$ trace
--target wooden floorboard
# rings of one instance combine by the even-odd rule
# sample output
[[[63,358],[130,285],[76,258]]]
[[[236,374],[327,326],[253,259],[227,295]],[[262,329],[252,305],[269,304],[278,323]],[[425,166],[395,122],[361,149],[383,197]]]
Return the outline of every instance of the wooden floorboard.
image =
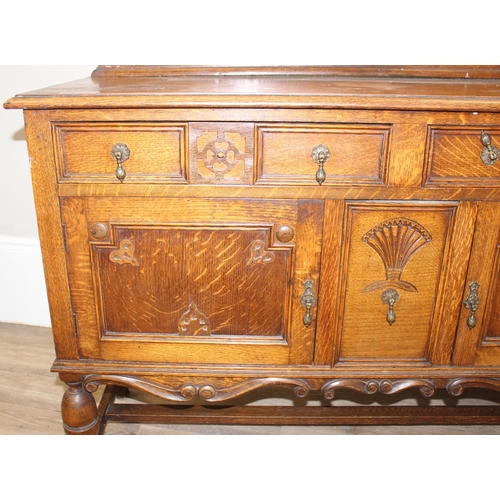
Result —
[[[0,323],[0,435],[64,435],[60,414],[60,403],[66,386],[59,380],[58,375],[50,372],[55,355],[52,340],[51,330],[47,328]],[[485,434],[500,434],[500,425],[351,425],[292,425],[202,425],[194,423],[175,424],[127,423],[109,421],[104,434],[165,435],[277,435],[338,435],[367,434],[403,435],[422,434],[428,435],[463,434],[476,435]],[[148,396],[131,391],[130,395],[119,402],[124,403],[161,403],[158,399],[152,399]],[[483,399],[461,398],[460,404],[469,405],[492,404],[491,392],[485,391]],[[254,395],[251,404],[293,404],[289,401],[273,399],[257,400]],[[360,399],[355,395],[352,400],[345,400],[346,405],[356,405]],[[397,404],[410,404],[413,402],[400,399]],[[102,394],[101,390],[97,395],[98,400]]]

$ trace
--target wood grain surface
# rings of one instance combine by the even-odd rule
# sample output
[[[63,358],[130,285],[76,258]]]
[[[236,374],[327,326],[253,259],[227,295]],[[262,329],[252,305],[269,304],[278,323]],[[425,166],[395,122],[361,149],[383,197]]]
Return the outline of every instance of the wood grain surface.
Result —
[[[345,395],[369,399],[362,412],[311,410],[309,423],[367,424],[384,422],[449,424],[456,417],[471,423],[498,422],[497,408],[455,408],[455,398],[470,390],[500,391],[499,249],[500,163],[489,164],[483,150],[487,131],[495,148],[500,137],[499,67],[329,67],[277,68],[129,67],[127,77],[123,68],[100,66],[89,78],[19,95],[3,104],[5,108],[24,108],[31,170],[52,322],[55,356],[52,368],[68,386],[62,398],[63,426],[68,434],[92,433],[104,427],[96,418],[110,412],[116,424],[117,411],[108,392],[110,406],[97,408],[91,394],[107,384],[129,390],[132,396],[172,402],[225,403],[285,390],[295,409],[241,409],[220,414],[219,425],[234,418],[243,423],[306,423],[306,405],[336,405]],[[397,405],[416,393],[431,398],[444,393],[445,410],[404,407]],[[127,144],[131,156],[123,161],[126,177],[118,180],[111,149],[117,144]],[[318,163],[311,151],[318,145],[329,147],[325,182],[317,178]],[[129,406],[129,422],[142,412],[149,420],[166,410],[154,405],[150,411]],[[191,423],[218,420],[197,408],[186,417]],[[386,405],[390,396],[397,409],[373,409],[375,404]]]

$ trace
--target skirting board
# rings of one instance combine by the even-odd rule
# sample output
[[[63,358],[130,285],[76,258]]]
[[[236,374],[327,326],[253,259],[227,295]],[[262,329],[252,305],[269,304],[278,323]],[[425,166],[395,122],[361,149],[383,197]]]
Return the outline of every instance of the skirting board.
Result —
[[[23,238],[0,235],[0,322],[24,324],[38,326],[50,326],[50,319],[39,240],[35,238]]]

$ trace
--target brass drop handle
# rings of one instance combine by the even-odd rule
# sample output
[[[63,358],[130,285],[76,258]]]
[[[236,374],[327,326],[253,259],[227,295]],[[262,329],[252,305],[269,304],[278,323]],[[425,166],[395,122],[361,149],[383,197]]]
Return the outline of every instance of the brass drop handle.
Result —
[[[484,131],[481,131],[481,135],[480,137],[481,143],[485,146],[480,155],[482,160],[485,165],[489,166],[493,164],[498,161],[500,152],[496,146],[492,146],[492,140],[490,135]]]
[[[128,159],[130,155],[130,150],[126,145],[121,143],[116,143],[112,148],[111,153],[113,157],[117,162],[117,166],[115,174],[118,180],[123,183],[126,176],[126,173],[122,163]]]
[[[399,295],[397,291],[391,288],[384,290],[381,296],[383,303],[389,306],[389,309],[386,317],[387,321],[391,326],[396,320],[396,316],[394,310],[394,305],[399,299]]]
[[[311,156],[314,162],[318,163],[319,167],[316,173],[316,179],[320,186],[324,182],[326,178],[326,174],[324,168],[324,164],[330,157],[331,153],[328,147],[323,145],[318,145],[312,149]]]
[[[467,325],[470,329],[474,328],[477,324],[477,319],[476,321],[475,313],[479,304],[478,289],[480,285],[476,282],[469,283],[469,292],[464,302],[464,306],[472,312],[467,320]]]
[[[314,281],[308,279],[303,282],[304,289],[305,289],[301,298],[301,305],[306,309],[306,313],[303,317],[303,322],[306,327],[310,326],[312,322],[311,308],[316,305],[317,300],[313,290],[314,286]]]

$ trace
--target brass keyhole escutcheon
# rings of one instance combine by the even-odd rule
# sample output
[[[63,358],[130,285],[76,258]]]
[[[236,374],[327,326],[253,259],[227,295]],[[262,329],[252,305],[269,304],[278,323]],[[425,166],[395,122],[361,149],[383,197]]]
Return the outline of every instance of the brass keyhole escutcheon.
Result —
[[[89,232],[94,239],[101,240],[107,238],[109,235],[109,230],[107,225],[103,223],[95,223],[90,226]]]

